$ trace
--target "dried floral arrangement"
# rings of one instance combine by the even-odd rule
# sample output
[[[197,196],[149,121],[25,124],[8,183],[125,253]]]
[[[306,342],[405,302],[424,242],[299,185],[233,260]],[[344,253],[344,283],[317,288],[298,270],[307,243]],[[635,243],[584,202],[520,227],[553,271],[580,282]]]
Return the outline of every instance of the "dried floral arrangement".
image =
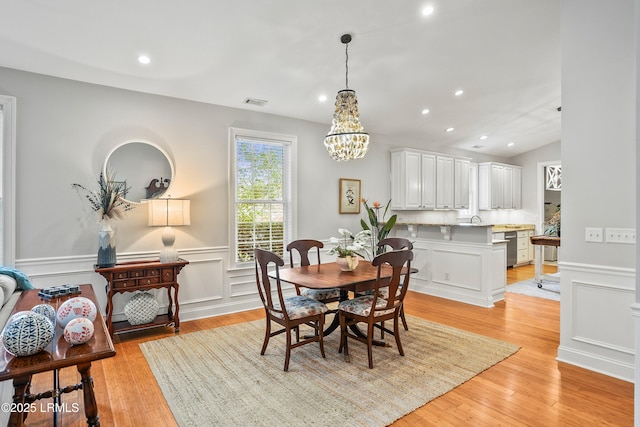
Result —
[[[97,213],[98,221],[120,219],[124,217],[126,213],[135,207],[124,198],[129,189],[124,181],[115,181],[115,175],[107,170],[106,177],[104,173],[100,173],[98,181],[98,191],[93,191],[80,184],[75,183],[71,186],[78,192],[79,196],[86,198],[89,202],[91,209]]]

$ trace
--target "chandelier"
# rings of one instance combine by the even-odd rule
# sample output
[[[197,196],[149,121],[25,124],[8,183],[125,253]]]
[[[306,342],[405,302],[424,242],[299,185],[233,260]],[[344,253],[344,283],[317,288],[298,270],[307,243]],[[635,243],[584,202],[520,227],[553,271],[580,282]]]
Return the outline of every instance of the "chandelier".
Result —
[[[334,113],[330,132],[325,137],[324,144],[331,157],[337,161],[345,161],[364,157],[368,150],[369,136],[365,131],[360,122],[356,94],[354,90],[348,89],[348,44],[351,40],[351,34],[343,34],[340,41],[345,45],[345,49],[346,89],[339,91],[337,94]]]

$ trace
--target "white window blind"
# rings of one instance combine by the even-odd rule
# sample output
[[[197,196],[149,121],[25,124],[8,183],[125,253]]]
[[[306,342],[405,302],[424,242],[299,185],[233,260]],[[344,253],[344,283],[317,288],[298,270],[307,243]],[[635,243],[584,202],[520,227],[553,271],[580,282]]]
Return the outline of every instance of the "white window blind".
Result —
[[[236,129],[232,129],[232,163],[233,177],[232,182],[233,210],[233,251],[236,265],[254,260],[253,249],[259,248],[271,251],[283,256],[286,242],[290,240],[294,226],[292,202],[292,141],[292,137],[288,137]]]

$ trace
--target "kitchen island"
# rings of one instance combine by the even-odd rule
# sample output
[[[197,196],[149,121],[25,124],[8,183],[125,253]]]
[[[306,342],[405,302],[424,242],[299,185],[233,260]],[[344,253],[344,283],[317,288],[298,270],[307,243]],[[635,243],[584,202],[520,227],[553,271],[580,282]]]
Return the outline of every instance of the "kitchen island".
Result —
[[[479,306],[486,307],[493,307],[495,302],[503,299],[506,288],[506,241],[493,239],[492,225],[480,223],[442,224],[408,223],[396,223],[393,233],[396,237],[406,237],[414,243],[414,260],[412,265],[420,271],[412,276],[410,289],[418,292]]]

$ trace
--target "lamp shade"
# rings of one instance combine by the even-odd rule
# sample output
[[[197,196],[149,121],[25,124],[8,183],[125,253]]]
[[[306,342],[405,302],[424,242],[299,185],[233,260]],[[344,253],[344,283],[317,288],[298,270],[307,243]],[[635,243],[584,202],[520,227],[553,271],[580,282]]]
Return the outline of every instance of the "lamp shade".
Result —
[[[190,225],[190,200],[172,199],[160,198],[162,199],[152,199],[148,201],[148,226],[179,226]]]

